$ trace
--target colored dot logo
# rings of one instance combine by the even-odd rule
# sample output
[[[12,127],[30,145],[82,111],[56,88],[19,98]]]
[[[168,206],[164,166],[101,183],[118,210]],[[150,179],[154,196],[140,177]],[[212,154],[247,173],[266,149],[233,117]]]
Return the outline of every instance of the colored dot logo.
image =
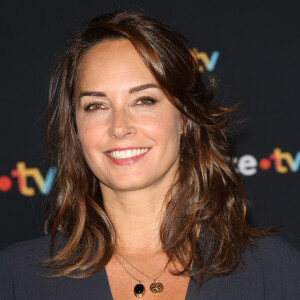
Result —
[[[0,176],[0,190],[1,192],[5,192],[9,191],[12,187],[12,182],[11,178],[10,178],[7,176]]]
[[[267,170],[271,168],[272,164],[273,163],[269,160],[271,159],[266,158],[262,158],[259,162],[259,167],[263,170]]]

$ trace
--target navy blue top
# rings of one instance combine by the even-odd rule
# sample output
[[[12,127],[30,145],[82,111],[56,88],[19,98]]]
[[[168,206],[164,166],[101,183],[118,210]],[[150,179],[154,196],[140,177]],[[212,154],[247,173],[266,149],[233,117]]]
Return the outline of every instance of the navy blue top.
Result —
[[[270,237],[257,239],[257,248],[245,250],[244,267],[239,266],[235,272],[228,276],[213,278],[203,285],[198,293],[196,292],[195,284],[191,279],[189,284],[186,299],[191,300],[199,299],[204,300],[224,299],[237,300],[269,300],[281,299],[294,300],[300,299],[300,253],[283,239],[275,236]],[[0,252],[0,300],[7,300],[49,300],[77,300],[82,299],[95,300],[104,299],[112,300],[110,289],[105,269],[87,278],[81,279],[73,279],[64,277],[56,278],[45,278],[39,275],[48,272],[37,260],[46,258],[49,254],[49,237],[41,238],[12,245]]]

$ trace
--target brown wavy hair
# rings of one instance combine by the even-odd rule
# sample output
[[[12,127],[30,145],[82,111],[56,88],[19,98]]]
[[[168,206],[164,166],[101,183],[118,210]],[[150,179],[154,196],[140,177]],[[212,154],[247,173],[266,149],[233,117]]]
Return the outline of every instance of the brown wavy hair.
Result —
[[[55,193],[46,223],[46,232],[51,235],[50,244],[51,253],[46,265],[56,271],[54,276],[64,276],[80,278],[86,277],[102,269],[109,261],[114,251],[116,237],[113,225],[105,211],[99,181],[86,164],[78,137],[75,116],[74,82],[80,61],[87,51],[96,44],[106,40],[128,39],[132,44],[170,101],[182,114],[185,126],[180,143],[180,162],[178,172],[178,180],[171,186],[167,195],[170,199],[161,225],[160,234],[163,248],[171,261],[179,261],[184,268],[177,275],[197,276],[199,289],[203,282],[214,276],[230,274],[242,262],[243,252],[246,247],[252,244],[252,238],[264,235],[268,232],[250,229],[245,223],[247,204],[242,184],[233,166],[231,149],[227,140],[226,126],[228,121],[228,116],[236,107],[222,107],[212,104],[214,87],[212,83],[207,90],[202,81],[199,67],[192,54],[192,47],[183,36],[167,26],[142,14],[125,11],[118,11],[92,19],[81,32],[73,40],[53,71],[50,83],[49,120],[48,136],[53,158],[52,163],[58,166]],[[54,252],[56,235],[63,237],[64,245]]]

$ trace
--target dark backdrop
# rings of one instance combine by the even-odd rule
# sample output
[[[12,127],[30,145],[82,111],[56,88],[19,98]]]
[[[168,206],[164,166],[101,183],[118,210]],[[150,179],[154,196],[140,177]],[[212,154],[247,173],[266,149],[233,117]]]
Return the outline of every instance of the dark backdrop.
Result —
[[[246,105],[238,115],[245,121],[233,127],[232,141],[236,159],[236,166],[244,180],[250,205],[249,223],[258,228],[282,225],[287,239],[300,250],[299,217],[300,142],[298,136],[299,128],[299,62],[300,44],[299,40],[300,6],[297,1],[187,1],[57,1],[12,1],[2,1],[0,12],[1,45],[0,50],[1,63],[0,126],[0,249],[12,243],[43,235],[44,209],[55,171],[49,168],[45,138],[47,95],[50,71],[65,48],[65,42],[87,20],[96,15],[120,8],[143,12],[159,19],[187,36],[197,50],[200,65],[204,78],[212,74],[218,79],[217,100],[230,104],[240,103]]]

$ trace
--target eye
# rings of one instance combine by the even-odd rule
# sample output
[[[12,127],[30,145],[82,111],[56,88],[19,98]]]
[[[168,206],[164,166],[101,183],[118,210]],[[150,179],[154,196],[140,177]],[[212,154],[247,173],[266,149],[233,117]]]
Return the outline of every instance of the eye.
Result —
[[[147,106],[155,104],[158,101],[150,97],[141,97],[143,98],[139,98],[139,100],[135,103],[138,105],[143,105]]]
[[[90,103],[86,106],[85,106],[84,110],[87,112],[93,112],[97,110],[98,110],[102,109],[101,110],[106,108],[102,103],[98,102],[94,102]]]

